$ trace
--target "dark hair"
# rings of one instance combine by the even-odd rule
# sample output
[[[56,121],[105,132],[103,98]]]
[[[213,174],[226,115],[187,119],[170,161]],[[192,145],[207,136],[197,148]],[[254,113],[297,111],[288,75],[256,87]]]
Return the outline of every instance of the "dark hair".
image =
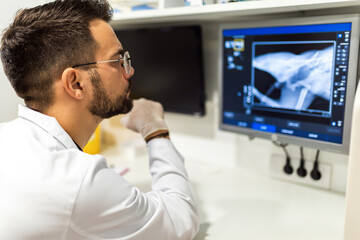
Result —
[[[112,9],[106,0],[56,0],[56,1],[32,8],[19,10],[16,15],[13,23],[4,32],[1,42],[1,58],[5,73],[18,96],[24,99],[27,106],[42,111],[53,104],[53,86],[54,80],[60,78],[63,70],[76,64],[94,61],[95,51],[98,46],[96,42],[93,38],[89,28],[89,22],[95,19],[99,19],[109,22],[112,17]]]

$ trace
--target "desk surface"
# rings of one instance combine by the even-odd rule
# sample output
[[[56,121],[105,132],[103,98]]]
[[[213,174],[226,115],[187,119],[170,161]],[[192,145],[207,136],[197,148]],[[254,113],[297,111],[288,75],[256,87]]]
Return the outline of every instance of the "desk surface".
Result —
[[[336,240],[343,239],[345,206],[345,199],[344,195],[272,179],[266,176],[262,176],[248,169],[232,168],[207,164],[196,160],[186,159],[186,167],[198,198],[200,214],[200,229],[194,240],[217,240],[224,239],[229,240],[233,239],[260,240],[266,239],[283,240]],[[101,152],[110,165],[128,167],[129,171],[124,176],[128,181],[136,186],[141,190],[146,192],[151,190],[151,179],[148,168],[148,156],[146,151],[127,153],[121,153],[117,147],[111,147]]]

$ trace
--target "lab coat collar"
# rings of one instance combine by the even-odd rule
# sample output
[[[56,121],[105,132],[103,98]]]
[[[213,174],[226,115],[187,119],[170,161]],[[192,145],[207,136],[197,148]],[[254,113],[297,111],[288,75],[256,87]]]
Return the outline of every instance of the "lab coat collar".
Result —
[[[41,128],[45,131],[51,135],[61,143],[65,148],[69,149],[73,148],[77,149],[77,147],[72,139],[64,129],[63,129],[55,118],[41,113],[24,106],[19,104],[18,109],[18,115],[19,117],[27,120]]]

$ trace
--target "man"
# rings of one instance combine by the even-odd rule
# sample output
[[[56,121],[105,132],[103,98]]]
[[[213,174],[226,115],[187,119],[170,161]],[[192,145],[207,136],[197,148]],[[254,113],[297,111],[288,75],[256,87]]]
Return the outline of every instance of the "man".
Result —
[[[131,78],[135,72],[131,65],[130,54],[124,50],[109,24],[111,17],[111,9],[105,0],[58,0],[44,5],[19,11],[10,27],[4,32],[1,44],[1,58],[5,72],[18,96],[24,99],[26,106],[19,106],[19,117],[12,122],[0,124],[0,239],[185,239],[192,239],[198,229],[198,221],[195,197],[184,167],[182,158],[177,152],[169,139],[168,130],[163,120],[163,112],[161,104],[143,99],[132,102],[129,97]],[[133,130],[141,133],[149,146],[150,170],[153,177],[153,191],[146,193],[141,192],[106,166],[105,159],[99,155],[89,155],[81,151],[100,122],[104,119],[121,113],[128,113],[124,118],[124,125]]]

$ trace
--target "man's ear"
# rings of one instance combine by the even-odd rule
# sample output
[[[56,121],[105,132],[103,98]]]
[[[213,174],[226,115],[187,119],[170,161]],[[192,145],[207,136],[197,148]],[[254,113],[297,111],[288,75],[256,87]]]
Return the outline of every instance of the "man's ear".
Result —
[[[81,73],[75,69],[73,68],[68,68],[63,71],[61,79],[63,88],[64,88],[67,93],[72,97],[76,99],[80,100],[84,98],[85,94],[84,80]]]

